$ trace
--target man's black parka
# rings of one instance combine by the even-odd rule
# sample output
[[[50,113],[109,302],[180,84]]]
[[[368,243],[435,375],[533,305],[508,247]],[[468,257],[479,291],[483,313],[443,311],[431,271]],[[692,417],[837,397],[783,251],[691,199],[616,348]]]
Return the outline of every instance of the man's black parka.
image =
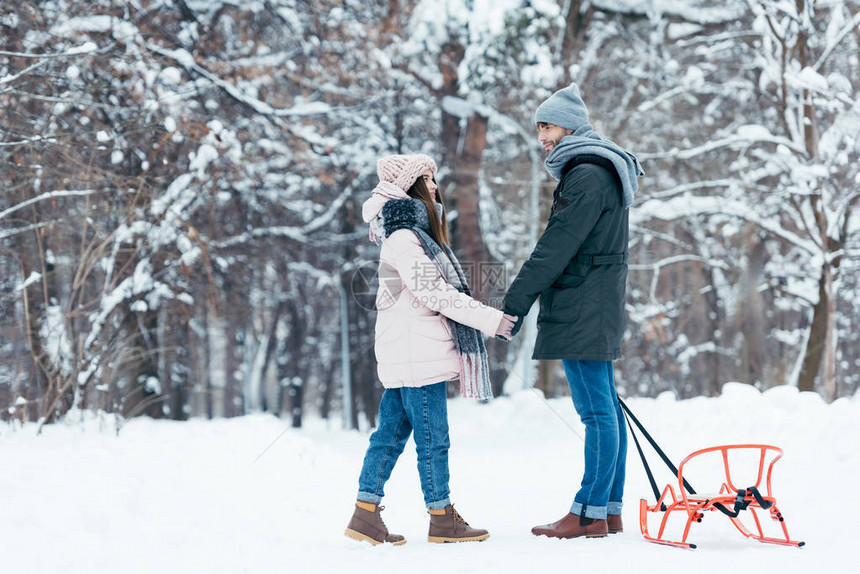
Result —
[[[588,155],[575,158],[568,163],[554,193],[554,201],[549,221],[534,250],[507,291],[504,301],[504,311],[522,318],[527,314],[535,299],[540,295],[540,311],[537,319],[538,331],[533,359],[613,360],[620,357],[625,321],[625,298],[628,263],[628,210],[623,205],[621,185],[612,163],[600,157]]]

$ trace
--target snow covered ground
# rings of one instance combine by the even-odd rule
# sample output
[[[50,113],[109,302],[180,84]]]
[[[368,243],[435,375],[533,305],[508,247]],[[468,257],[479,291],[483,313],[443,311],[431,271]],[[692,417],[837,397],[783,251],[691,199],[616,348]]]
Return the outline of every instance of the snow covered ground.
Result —
[[[638,528],[638,499],[652,494],[631,442],[623,534],[602,539],[561,541],[531,536],[530,526],[556,520],[566,513],[581,474],[583,431],[567,398],[547,401],[528,389],[484,406],[462,400],[450,401],[452,496],[460,512],[474,525],[489,529],[492,537],[484,543],[438,545],[426,543],[427,522],[415,466],[414,446],[410,442],[387,488],[385,519],[391,529],[409,539],[403,547],[373,547],[342,536],[352,510],[358,473],[367,439],[366,432],[344,431],[322,420],[309,420],[305,430],[287,430],[284,421],[261,415],[230,420],[177,422],[133,420],[117,436],[109,418],[68,421],[35,434],[35,427],[0,426],[0,451],[5,471],[0,476],[0,532],[4,571],[27,573],[167,572],[171,573],[466,572],[622,571],[627,572],[821,572],[850,570],[857,553],[860,458],[855,442],[860,433],[860,396],[826,405],[818,397],[781,387],[762,394],[748,386],[729,384],[721,397],[678,401],[667,395],[654,400],[630,399],[629,405],[676,462],[695,449],[722,443],[763,442],[783,447],[786,453],[775,469],[774,488],[792,535],[808,544],[802,549],[766,545],[742,538],[722,515],[712,513],[692,529],[690,540],[700,547],[692,552],[644,542]],[[661,486],[670,479],[652,456]],[[254,459],[284,433],[258,461]]]

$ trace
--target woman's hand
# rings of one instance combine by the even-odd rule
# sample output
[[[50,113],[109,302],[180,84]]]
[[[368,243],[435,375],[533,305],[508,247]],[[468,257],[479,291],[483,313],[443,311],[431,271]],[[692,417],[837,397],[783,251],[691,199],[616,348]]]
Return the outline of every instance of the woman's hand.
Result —
[[[519,317],[507,314],[504,313],[496,332],[496,337],[508,342],[512,337],[512,331]]]

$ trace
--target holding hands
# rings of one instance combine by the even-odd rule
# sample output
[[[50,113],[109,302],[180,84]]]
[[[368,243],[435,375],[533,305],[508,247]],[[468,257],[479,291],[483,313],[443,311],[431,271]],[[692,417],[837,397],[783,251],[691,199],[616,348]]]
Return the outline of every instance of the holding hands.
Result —
[[[510,341],[513,336],[514,328],[518,321],[518,317],[504,313],[500,322],[495,335],[498,338],[505,341]]]

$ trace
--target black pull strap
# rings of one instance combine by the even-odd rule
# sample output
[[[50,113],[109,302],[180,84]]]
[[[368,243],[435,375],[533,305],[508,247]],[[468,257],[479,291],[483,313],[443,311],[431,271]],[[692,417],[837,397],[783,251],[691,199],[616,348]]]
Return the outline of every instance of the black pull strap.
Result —
[[[752,496],[763,510],[772,507],[772,502],[765,500],[755,486],[748,487],[750,488],[738,490],[737,493],[733,510],[729,510],[723,505],[715,502],[714,507],[726,515],[733,518],[737,517],[741,511],[747,509],[751,501],[746,500],[746,496]]]
[[[737,498],[735,502],[734,510],[730,510],[721,503],[714,503],[713,506],[718,510],[727,516],[731,518],[735,518],[739,515],[740,511],[746,508],[739,508],[738,502]],[[743,490],[738,491],[742,502],[743,496]]]
[[[652,472],[640,444],[633,426],[634,423],[676,477],[679,471],[623,401],[619,398],[619,403],[623,410],[629,427],[650,483],[655,496],[655,500],[659,499],[660,493]],[[765,500],[755,485],[751,487],[737,491],[733,510],[730,510],[720,503],[714,503],[714,507],[724,514],[732,518],[737,517],[741,511],[746,509],[750,503],[745,497],[752,496],[763,510],[772,507],[772,502]],[[696,494],[696,492],[686,479],[682,479],[684,486],[690,494]],[[662,503],[660,511],[666,511],[666,506]]]
[[[754,486],[750,486],[747,490],[749,494],[751,494],[762,509],[767,509],[772,506],[772,502],[764,500],[758,489]]]
[[[733,510],[730,510],[720,503],[714,503],[714,507],[727,516],[734,518],[738,516],[742,510],[744,510],[749,506],[749,502],[745,500],[747,493],[747,489],[742,489],[737,491]]]
[[[652,472],[642,449],[637,436],[633,429],[629,416],[625,410],[625,416],[637,449],[645,470],[656,500],[660,499],[660,492]],[[665,505],[662,505],[661,510],[665,511]]]
[[[636,439],[632,424],[629,422],[632,420],[664,462],[676,477],[678,474],[678,469],[671,461],[623,401],[619,398],[620,405],[624,411],[629,425],[638,448],[639,444]],[[639,451],[647,473],[652,482],[652,488],[655,490],[656,498],[659,498],[659,493],[651,475],[650,468],[640,447]],[[686,479],[683,479],[683,485],[690,494],[696,494],[696,492]]]

